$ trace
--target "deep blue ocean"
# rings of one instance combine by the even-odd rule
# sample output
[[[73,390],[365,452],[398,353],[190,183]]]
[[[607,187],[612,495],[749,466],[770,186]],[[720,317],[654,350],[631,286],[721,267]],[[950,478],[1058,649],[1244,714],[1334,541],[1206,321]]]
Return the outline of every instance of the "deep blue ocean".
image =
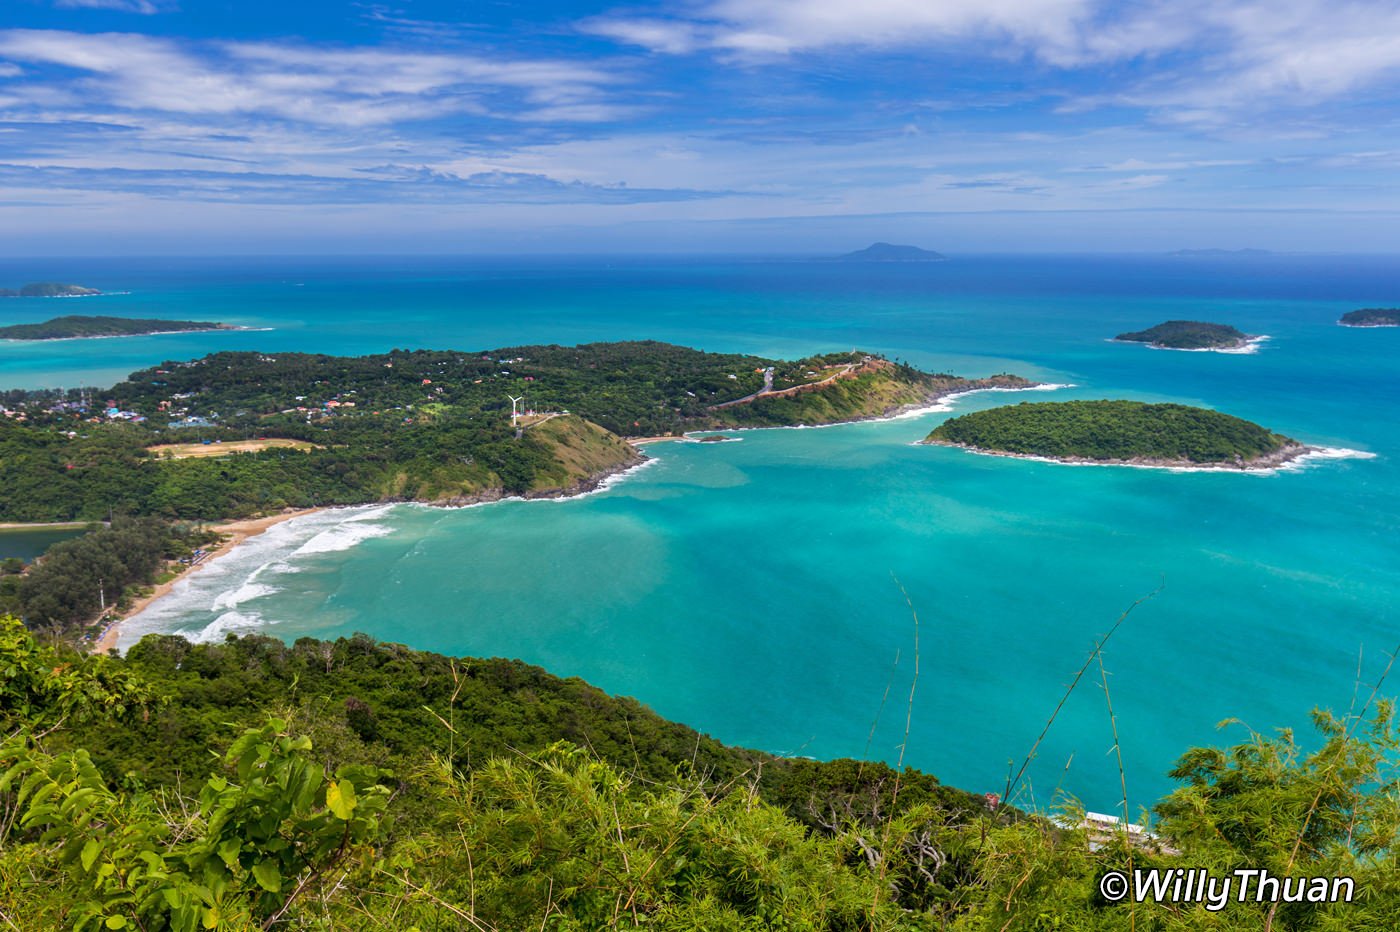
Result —
[[[1157,591],[1127,619],[1104,653],[1134,811],[1172,789],[1165,772],[1189,745],[1242,741],[1245,729],[1307,728],[1313,706],[1345,712],[1359,689],[1362,701],[1400,639],[1400,426],[1400,329],[1338,328],[1337,316],[1356,307],[1400,305],[1400,259],[1388,257],[978,257],[911,266],[716,258],[57,260],[0,262],[0,285],[55,279],[122,293],[90,299],[0,299],[0,325],[75,313],[217,320],[270,330],[0,346],[0,387],[110,384],[136,368],[224,349],[361,353],[404,347],[482,349],[533,343],[655,338],[708,349],[785,356],[859,347],[968,377],[1008,371],[1072,387],[1041,395],[977,394],[953,402],[955,413],[1028,399],[1131,398],[1208,405],[1319,446],[1364,453],[1264,475],[1063,466],[912,445],[950,413],[816,429],[743,431],[741,443],[649,445],[653,462],[599,493],[565,502],[509,502],[457,511],[397,505],[330,512],[280,525],[181,583],[173,595],[126,626],[123,644],[153,629],[215,640],[231,630],[331,637],[357,632],[447,653],[517,657],[626,695],[726,741],[788,754],[899,759],[915,657],[915,624],[900,585],[918,612],[918,677],[905,760],[967,790],[1001,792],[1095,642],[1135,600]],[[1017,802],[1049,807],[1062,792],[1110,812],[1121,797],[1104,694],[1095,666],[1052,727]],[[1169,352],[1106,342],[1114,334],[1176,318],[1220,321],[1269,338],[1253,355]]]

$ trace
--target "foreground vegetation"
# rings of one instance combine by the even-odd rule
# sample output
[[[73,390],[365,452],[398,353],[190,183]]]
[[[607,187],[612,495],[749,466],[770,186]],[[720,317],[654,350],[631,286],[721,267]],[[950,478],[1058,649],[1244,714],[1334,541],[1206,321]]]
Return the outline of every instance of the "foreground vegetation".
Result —
[[[1116,341],[1145,343],[1158,348],[1190,350],[1197,349],[1234,349],[1246,346],[1253,337],[1229,325],[1194,321],[1172,320],[1141,331],[1122,333],[1115,337]]]
[[[223,324],[211,322],[155,319],[138,319],[107,316],[92,316],[70,315],[51,319],[42,323],[14,325],[0,328],[0,339],[21,340],[38,340],[126,336],[157,333],[233,329]]]
[[[928,435],[926,442],[961,446],[980,451],[1047,457],[1061,460],[1191,466],[1216,465],[1244,468],[1269,464],[1305,449],[1289,438],[1242,419],[1211,410],[1175,404],[1152,404],[1120,400],[1021,403],[972,413],[947,420]]]
[[[454,660],[364,638],[287,645],[257,636],[198,646],[173,637],[148,637],[124,659],[71,655],[38,645],[17,621],[0,624],[0,915],[16,929],[589,930],[1198,930],[1390,930],[1400,905],[1397,865],[1396,737],[1389,704],[1375,701],[1346,719],[1318,714],[1319,740],[1306,752],[1289,733],[1187,752],[1173,774],[1181,786],[1157,807],[1157,842],[1132,847],[1119,835],[1092,847],[1085,830],[1033,816],[942,786],[926,775],[868,763],[789,760],[727,747],[626,701],[516,662]],[[1199,905],[1108,904],[1095,891],[1104,869],[1264,867],[1280,876],[1352,876],[1359,894],[1352,904],[1230,902],[1218,913]]]

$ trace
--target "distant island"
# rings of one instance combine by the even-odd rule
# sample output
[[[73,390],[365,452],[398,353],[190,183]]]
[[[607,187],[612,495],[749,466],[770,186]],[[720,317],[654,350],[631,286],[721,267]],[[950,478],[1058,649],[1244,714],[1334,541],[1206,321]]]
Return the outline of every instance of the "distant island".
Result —
[[[217,322],[127,318],[108,316],[88,316],[70,315],[54,318],[43,323],[14,325],[0,328],[0,339],[32,341],[145,335],[180,332],[193,332],[242,329]]]
[[[1122,400],[1024,403],[967,414],[944,422],[927,436],[925,443],[959,447],[975,452],[1050,459],[1057,462],[1250,470],[1274,468],[1310,452],[1314,449],[1246,420],[1206,409],[1176,404],[1153,404]]]
[[[1365,308],[1346,313],[1337,321],[1340,325],[1350,327],[1393,327],[1400,326],[1400,308]]]
[[[1214,248],[1207,248],[1203,249],[1182,249],[1169,252],[1168,256],[1181,257],[1213,257],[1236,256],[1269,256],[1274,254],[1270,251],[1262,249],[1248,248],[1233,250]]]
[[[838,261],[853,262],[931,262],[946,261],[946,256],[936,252],[909,245],[900,245],[878,242],[866,248],[840,256]]]
[[[92,296],[103,294],[98,290],[79,285],[56,283],[29,283],[17,290],[5,288],[0,288],[0,297],[69,297]]]
[[[1159,349],[1232,351],[1246,351],[1263,337],[1249,335],[1229,325],[1196,321],[1171,320],[1142,331],[1122,333],[1115,337],[1114,341],[1144,343]]]

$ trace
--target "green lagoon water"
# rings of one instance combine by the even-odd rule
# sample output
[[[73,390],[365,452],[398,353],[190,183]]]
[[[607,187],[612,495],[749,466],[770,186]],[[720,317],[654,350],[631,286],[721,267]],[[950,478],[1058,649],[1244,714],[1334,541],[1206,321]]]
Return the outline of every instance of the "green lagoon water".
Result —
[[[1334,325],[1343,310],[1399,302],[1400,261],[1285,257],[1243,260],[974,257],[932,266],[867,268],[808,262],[542,260],[535,262],[254,260],[196,263],[72,263],[31,273],[132,293],[83,301],[83,313],[149,313],[244,323],[271,331],[0,347],[0,378],[10,385],[99,383],[142,365],[228,347],[361,353],[398,346],[491,347],[540,341],[657,338],[713,349],[788,354],[860,346],[969,376],[1007,370],[1074,387],[1043,395],[975,394],[952,403],[959,412],[1025,399],[1124,397],[1210,405],[1321,446],[1365,453],[1265,475],[1060,466],[913,445],[949,413],[832,427],[734,432],[740,443],[650,445],[653,461],[589,497],[444,510],[408,505],[343,509],[285,523],[212,563],[123,629],[123,645],[152,630],[208,639],[256,629],[288,640],[355,633],[455,654],[514,656],[627,695],[725,740],[792,755],[899,757],[917,633],[901,584],[918,612],[918,676],[906,761],[973,791],[1000,791],[1096,640],[1133,601],[1160,588],[1122,627],[1105,654],[1127,765],[1130,806],[1147,805],[1172,787],[1164,772],[1186,746],[1243,737],[1215,724],[1234,716],[1259,729],[1306,728],[1311,707],[1348,708],[1362,663],[1363,694],[1399,641],[1400,542],[1399,330],[1353,330]],[[1061,714],[1030,771],[1035,803],[1049,804],[1058,788],[1101,810],[1117,805],[1119,780],[1101,687],[1086,680]],[[1173,318],[1216,320],[1271,337],[1255,355],[1162,352],[1105,342],[1113,334]],[[0,324],[33,318],[53,301],[0,306]]]

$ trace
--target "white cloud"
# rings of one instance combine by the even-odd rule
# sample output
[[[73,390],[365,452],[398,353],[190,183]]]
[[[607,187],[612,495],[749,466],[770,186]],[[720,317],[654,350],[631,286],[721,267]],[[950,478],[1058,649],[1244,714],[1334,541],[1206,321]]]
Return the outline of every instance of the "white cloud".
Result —
[[[88,106],[100,100],[121,109],[196,115],[244,114],[324,125],[355,127],[390,124],[454,114],[488,114],[496,106],[513,119],[586,121],[612,118],[601,90],[618,79],[600,69],[551,60],[498,60],[472,56],[361,49],[341,50],[261,43],[227,43],[197,52],[167,40],[132,34],[86,34],[58,31],[0,30],[0,54],[19,61],[70,68],[90,75],[79,87]],[[531,107],[494,99],[502,93],[514,93]]]
[[[23,73],[20,67],[12,63],[0,62],[0,78],[10,78],[19,76]]]
[[[135,13],[143,15],[152,15],[161,11],[162,7],[151,0],[56,0],[55,5],[60,8],[84,8],[110,10]]]
[[[1075,70],[1135,61],[1142,64],[1140,71],[1103,74],[1104,93],[1065,104],[1065,112],[1112,104],[1198,111],[1191,120],[1240,109],[1313,104],[1387,84],[1400,76],[1400,5],[1393,0],[1147,0],[1130,4],[1099,0],[777,0],[711,0],[689,18],[636,17],[619,14],[582,21],[583,31],[664,53],[687,53],[704,49],[759,61],[778,56],[844,48],[861,50],[946,48],[995,60],[1028,54],[1055,68]]]

